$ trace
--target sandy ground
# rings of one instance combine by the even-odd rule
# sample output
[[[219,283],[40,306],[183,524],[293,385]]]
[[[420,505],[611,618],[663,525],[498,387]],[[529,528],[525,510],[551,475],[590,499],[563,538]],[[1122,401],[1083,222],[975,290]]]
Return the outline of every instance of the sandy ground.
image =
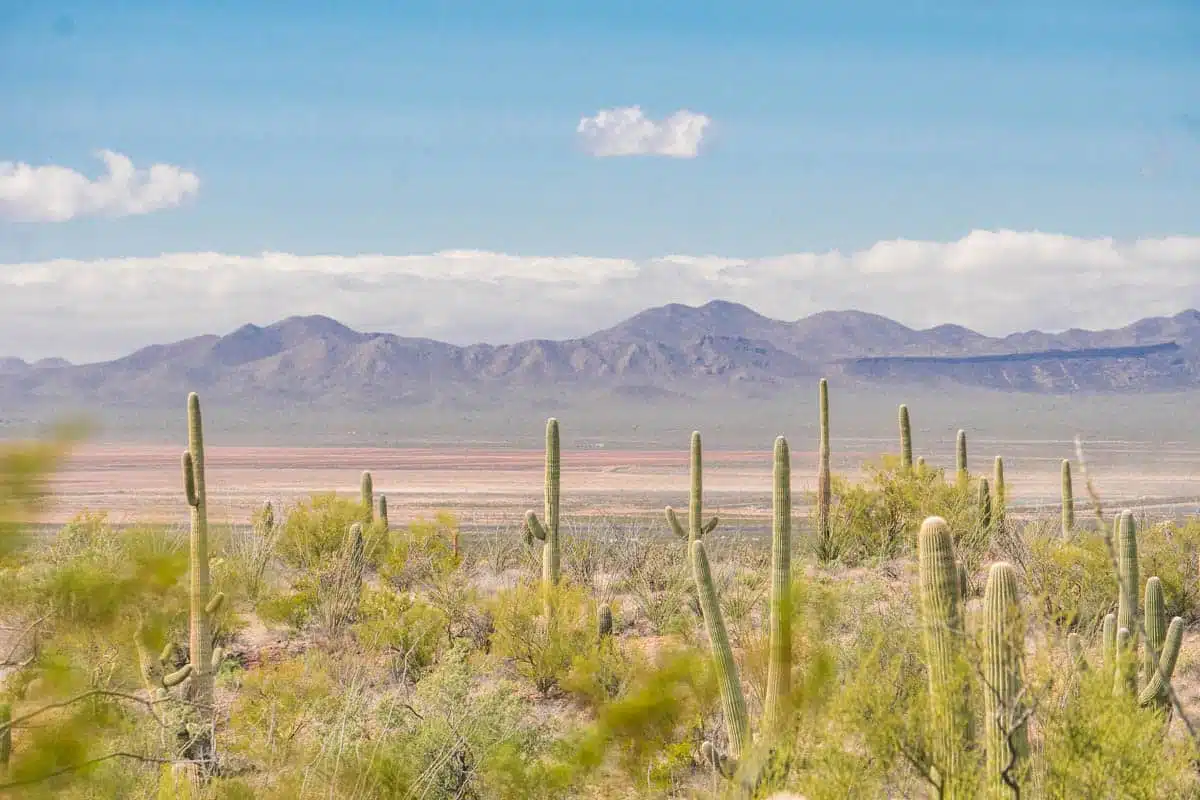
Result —
[[[414,449],[357,448],[207,447],[207,473],[212,519],[241,523],[266,499],[285,503],[321,490],[356,494],[361,470],[371,470],[376,493],[387,495],[393,523],[440,509],[452,509],[465,524],[495,524],[507,519],[519,520],[523,508],[540,506],[544,464],[542,452],[505,449],[434,448]],[[114,521],[184,521],[187,516],[181,486],[180,447],[94,444],[79,448],[54,480],[55,500],[41,520],[58,523],[85,509],[108,511]],[[657,514],[665,504],[686,505],[688,458],[687,451],[579,450],[562,452],[562,503],[574,514]],[[1200,494],[1200,451],[1183,445],[1126,442],[1089,443],[1086,453],[1099,490],[1107,503],[1194,511]],[[705,452],[705,503],[711,512],[750,517],[770,513],[771,453],[766,450]],[[1012,506],[1033,506],[1058,500],[1060,459],[1074,456],[1074,445],[1064,442],[1015,442],[1002,445]],[[834,471],[850,476],[861,476],[860,466],[891,443],[857,440],[834,444]],[[794,500],[798,505],[815,486],[816,453],[792,450]],[[971,468],[990,475],[992,456],[972,454]],[[952,457],[928,460],[940,467],[952,463]],[[1084,494],[1076,465],[1076,497]]]

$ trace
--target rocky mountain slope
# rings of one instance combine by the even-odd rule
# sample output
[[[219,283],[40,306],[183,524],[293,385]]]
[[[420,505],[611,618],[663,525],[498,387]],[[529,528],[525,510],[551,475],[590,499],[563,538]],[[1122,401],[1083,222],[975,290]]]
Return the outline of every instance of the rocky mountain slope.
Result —
[[[324,316],[293,317],[265,327],[246,325],[224,336],[209,335],[148,347],[113,361],[78,366],[53,358],[30,364],[12,358],[0,359],[0,402],[17,407],[72,400],[133,407],[173,407],[191,389],[228,402],[266,409],[300,403],[392,406],[435,404],[468,408],[499,392],[605,391],[649,400],[711,390],[759,394],[806,386],[821,375],[856,384],[902,383],[951,384],[1030,392],[1162,391],[1200,387],[1200,312],[1190,310],[1168,318],[1148,318],[1117,330],[1016,333],[997,339],[952,324],[917,331],[883,317],[855,311],[827,311],[791,322],[770,319],[738,304],[716,300],[698,308],[674,304],[650,309],[604,331],[566,341],[532,340],[506,345],[457,346],[427,339],[358,332]]]

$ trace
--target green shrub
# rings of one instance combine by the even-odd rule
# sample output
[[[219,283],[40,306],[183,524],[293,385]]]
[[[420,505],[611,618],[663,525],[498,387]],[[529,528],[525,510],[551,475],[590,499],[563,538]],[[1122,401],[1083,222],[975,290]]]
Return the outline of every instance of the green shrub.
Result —
[[[543,696],[548,695],[566,675],[575,656],[593,650],[597,645],[595,604],[582,590],[567,583],[561,583],[550,590],[550,600],[556,612],[548,620],[544,614],[543,589],[540,583],[522,582],[514,588],[500,592],[491,603],[494,622],[493,654],[511,661],[520,676],[529,679]]]
[[[278,535],[277,552],[284,562],[300,570],[309,570],[317,568],[340,551],[348,529],[355,522],[362,523],[368,542],[366,555],[368,563],[373,563],[381,543],[382,533],[381,526],[371,523],[371,512],[355,500],[339,497],[333,493],[313,495],[310,499],[299,501],[289,508]]]
[[[400,594],[388,588],[378,589],[367,588],[363,593],[357,623],[352,627],[356,638],[366,649],[389,653],[393,660],[392,673],[405,680],[416,680],[432,665],[447,641],[448,619],[442,611],[406,594]]]
[[[964,489],[952,482],[947,482],[943,470],[930,468],[908,471],[901,468],[898,457],[884,455],[879,462],[866,464],[867,477],[862,483],[853,483],[840,476],[833,476],[830,538],[818,554],[820,560],[827,562],[836,560],[848,565],[860,564],[873,559],[889,559],[912,553],[914,545],[914,533],[928,516],[939,516],[947,520],[956,537],[956,551],[972,571],[977,568],[989,543],[990,533],[981,523],[974,483]]]
[[[392,532],[389,547],[380,564],[379,575],[400,590],[406,590],[435,579],[450,572],[459,566],[462,557],[456,552],[460,534],[458,520],[450,512],[441,511],[431,520],[419,518],[411,522],[405,529]]]

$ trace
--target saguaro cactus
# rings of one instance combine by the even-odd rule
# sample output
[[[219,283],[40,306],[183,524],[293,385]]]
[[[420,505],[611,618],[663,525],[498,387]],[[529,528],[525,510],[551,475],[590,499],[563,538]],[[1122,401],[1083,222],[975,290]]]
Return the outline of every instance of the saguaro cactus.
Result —
[[[1022,663],[1024,648],[1024,633],[1017,590],[1016,572],[1009,563],[999,562],[991,566],[985,590],[983,620],[984,636],[983,647],[984,667],[985,745],[989,788],[993,797],[1020,797],[1019,790],[1014,790],[1008,781],[1020,786],[1023,768],[1028,755],[1028,740],[1024,708],[1020,704]]]
[[[727,775],[736,770],[736,762],[741,756],[744,748],[750,744],[750,728],[745,699],[741,687],[739,674],[729,641],[713,582],[710,568],[703,542],[698,540],[690,543],[690,555],[702,613],[716,672],[729,744],[728,759],[733,762]],[[720,769],[725,759],[719,759],[717,765]]]
[[[1063,459],[1061,465],[1062,535],[1064,539],[1069,538],[1074,526],[1074,505],[1070,460]]]
[[[559,424],[556,418],[549,418],[546,427],[544,495],[544,510],[545,522],[540,521],[533,510],[527,510],[525,517],[524,533],[527,544],[531,544],[534,538],[543,542],[543,587],[546,592],[548,612],[550,594],[559,581],[560,575],[559,525],[560,477],[560,441]]]
[[[947,796],[955,796],[954,788],[960,778],[960,761],[968,730],[967,698],[962,680],[960,652],[963,629],[958,570],[954,555],[952,537],[946,521],[939,517],[929,517],[922,524],[918,538],[920,607],[924,643],[926,652],[934,730],[934,754],[938,774]]]
[[[377,517],[383,531],[386,532],[390,529],[388,514],[387,497],[381,494],[378,499],[378,508]]]
[[[702,523],[702,450],[701,435],[697,430],[691,433],[690,452],[690,477],[688,529],[685,531],[674,509],[670,505],[665,508],[666,518],[673,532],[680,538],[688,540],[689,544],[712,532],[718,526],[718,517],[714,516],[706,523]]]
[[[1148,578],[1145,591],[1145,625],[1146,641],[1143,653],[1142,669],[1139,683],[1140,689],[1138,700],[1141,705],[1153,704],[1164,709],[1170,707],[1167,685],[1172,677],[1182,640],[1184,622],[1178,617],[1173,618],[1168,628],[1165,611],[1165,600],[1160,580],[1157,576]]]
[[[1005,517],[1007,499],[1003,460],[1001,456],[995,456],[994,463],[992,494],[992,512],[993,520],[998,524],[1002,524]]]
[[[913,466],[913,456],[910,421],[908,407],[904,404],[899,405],[899,420],[901,451],[901,463],[902,467],[906,472],[911,470]]]
[[[1161,581],[1155,575],[1146,580],[1144,620],[1140,619],[1137,601],[1139,571],[1136,529],[1131,511],[1123,510],[1114,521],[1116,541],[1118,580],[1118,609],[1116,614],[1109,613],[1103,620],[1102,657],[1104,671],[1112,670],[1114,693],[1135,695],[1140,705],[1154,705],[1169,711],[1170,703],[1169,686],[1182,642],[1183,620],[1176,616],[1167,625]],[[1139,662],[1138,651],[1139,635],[1145,629],[1144,649]]]
[[[960,489],[966,489],[968,480],[967,439],[965,431],[960,429],[957,434],[956,449],[956,480],[957,484]]]
[[[190,510],[190,574],[189,597],[190,616],[189,637],[189,654],[192,668],[188,684],[188,700],[202,707],[211,709],[213,698],[212,630],[211,621],[224,599],[220,593],[210,598],[210,581],[208,547],[208,531],[205,459],[200,402],[197,394],[193,391],[188,398],[188,431],[189,445],[182,457],[185,494]]]
[[[767,690],[764,706],[763,730],[768,737],[777,735],[788,719],[791,663],[791,596],[790,545],[791,517],[790,456],[786,440],[780,436],[775,443],[774,458],[772,570],[769,615],[769,654]],[[717,755],[708,742],[705,749],[719,771],[730,778],[737,770],[738,761],[752,741],[746,704],[712,578],[703,542],[699,540],[690,543],[690,555],[701,608],[716,670],[729,742],[728,756]]]
[[[774,453],[772,565],[770,596],[769,662],[765,709],[765,728],[774,734],[786,720],[790,695],[791,649],[791,493],[790,454],[786,439],[781,436],[776,439]]]
[[[819,451],[817,517],[817,536],[819,541],[830,541],[830,514],[831,492],[829,411],[828,388],[827,380],[822,378],[819,383]]]
[[[367,512],[368,521],[373,521],[374,507],[373,478],[370,471],[363,471],[360,480],[360,503]]]
[[[992,498],[987,478],[981,478],[978,487],[978,496],[977,501],[980,524],[985,531],[991,528],[993,520],[993,511]]]

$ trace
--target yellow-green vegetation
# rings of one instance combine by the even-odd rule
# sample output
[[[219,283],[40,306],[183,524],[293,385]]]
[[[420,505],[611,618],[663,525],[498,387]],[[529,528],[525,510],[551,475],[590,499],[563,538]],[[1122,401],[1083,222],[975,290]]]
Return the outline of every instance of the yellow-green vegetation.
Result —
[[[547,422],[543,512],[465,537],[452,511],[400,520],[365,472],[355,495],[320,494],[289,504],[265,504],[246,520],[211,520],[199,397],[189,396],[178,526],[117,525],[100,510],[81,510],[69,523],[39,535],[30,526],[70,435],[0,447],[0,796],[71,798],[766,798],[778,792],[808,798],[1200,798],[1193,686],[1198,665],[1186,628],[1200,616],[1200,520],[1149,519],[1102,507],[1080,457],[1073,487],[1064,461],[1062,506],[1051,517],[1019,512],[998,456],[988,478],[968,472],[965,432],[955,442],[952,471],[935,467],[937,454],[915,455],[908,406],[900,406],[899,452],[880,454],[857,482],[830,471],[829,387],[823,380],[817,463],[799,465],[782,436],[761,457],[773,467],[770,538],[746,533],[727,513],[720,528],[703,513],[701,434],[691,436],[687,523],[677,515],[563,524],[558,420]],[[793,471],[817,480],[811,512],[793,508]],[[516,526],[541,548],[521,548]]]

